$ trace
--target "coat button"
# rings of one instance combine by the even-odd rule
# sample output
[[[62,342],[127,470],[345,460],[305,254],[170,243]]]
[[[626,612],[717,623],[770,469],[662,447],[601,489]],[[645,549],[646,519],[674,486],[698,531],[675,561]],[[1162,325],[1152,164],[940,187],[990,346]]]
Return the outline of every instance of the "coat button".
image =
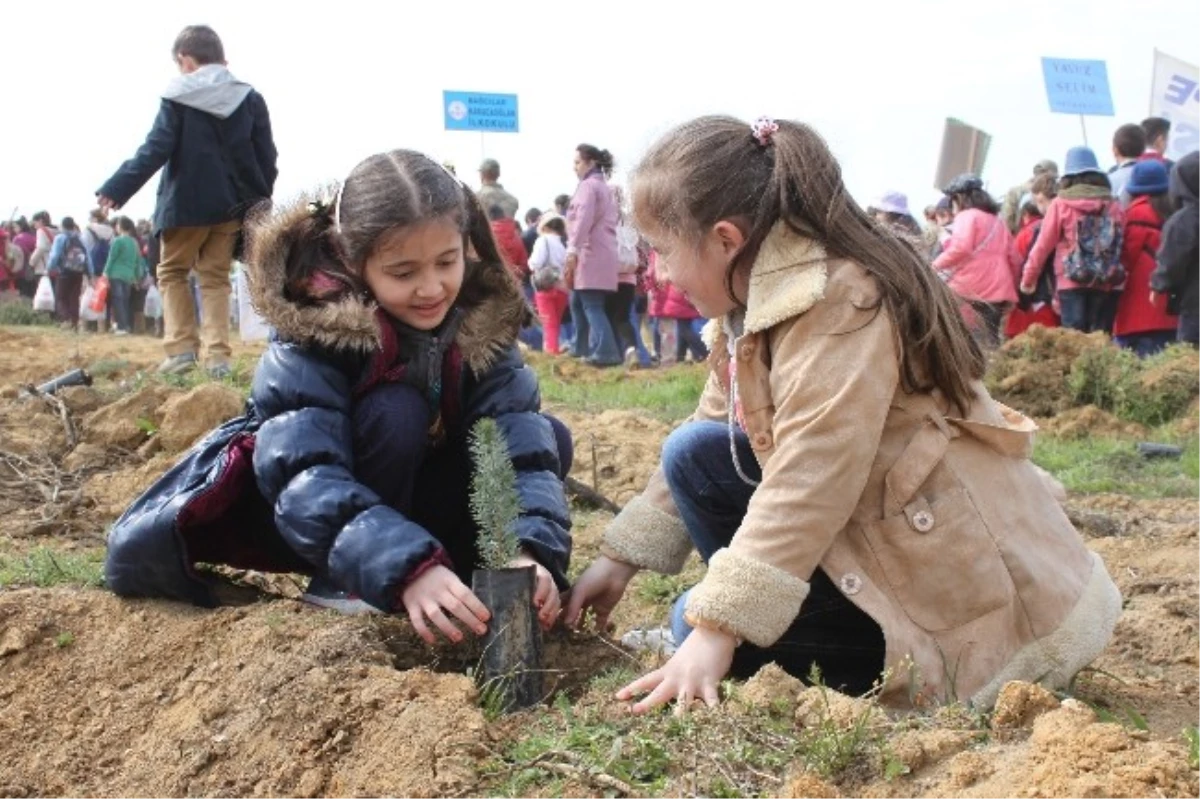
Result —
[[[770,435],[764,432],[756,434],[753,439],[753,448],[761,450],[770,447],[772,441]]]
[[[849,595],[855,595],[862,589],[862,580],[860,576],[854,573],[846,573],[840,579],[839,584],[843,593]]]
[[[933,528],[935,520],[932,513],[928,511],[923,510],[914,514],[912,518],[912,524],[915,530],[922,533],[928,532]]]
[[[750,343],[746,343],[740,346],[740,356],[742,360],[749,360],[753,357],[755,350],[755,346]]]

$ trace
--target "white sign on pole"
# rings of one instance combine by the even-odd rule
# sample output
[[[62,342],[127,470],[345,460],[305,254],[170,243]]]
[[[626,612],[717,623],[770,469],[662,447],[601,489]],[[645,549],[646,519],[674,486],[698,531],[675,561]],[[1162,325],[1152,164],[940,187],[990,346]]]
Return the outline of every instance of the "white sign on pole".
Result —
[[[1196,66],[1155,50],[1155,55],[1150,110],[1150,115],[1165,118],[1172,121],[1166,158],[1174,160],[1200,148],[1200,69]]]

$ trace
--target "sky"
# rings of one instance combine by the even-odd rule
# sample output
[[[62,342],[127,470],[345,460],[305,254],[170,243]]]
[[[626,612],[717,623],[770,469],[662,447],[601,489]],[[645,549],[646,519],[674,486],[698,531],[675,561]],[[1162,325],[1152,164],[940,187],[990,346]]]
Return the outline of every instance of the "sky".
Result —
[[[937,198],[933,183],[945,117],[960,119],[994,136],[983,177],[997,195],[1029,176],[1033,163],[1047,156],[1061,162],[1068,147],[1081,143],[1080,117],[1048,112],[1041,56],[1106,60],[1116,117],[1088,117],[1086,135],[1105,165],[1111,161],[1110,137],[1118,124],[1147,117],[1154,48],[1193,64],[1200,63],[1200,4],[1192,0],[1077,0],[982,2],[679,2],[675,0],[532,4],[461,1],[375,3],[345,0],[308,6],[229,0],[97,3],[60,0],[50,16],[52,35],[9,33],[0,52],[0,65],[11,89],[4,128],[0,212],[85,217],[99,186],[141,144],[155,117],[161,92],[176,73],[170,50],[176,34],[187,24],[210,24],[222,36],[230,70],[266,97],[280,155],[276,200],[338,180],[365,156],[403,146],[452,162],[473,186],[482,155],[500,160],[503,184],[527,207],[547,208],[555,195],[573,192],[572,155],[583,141],[613,152],[620,177],[658,136],[694,115],[726,113],[750,120],[762,115],[806,121],[822,133],[839,159],[850,191],[864,205],[887,189],[907,193],[914,211]],[[442,90],[516,93],[520,106],[520,133],[487,135],[443,130]],[[132,217],[148,217],[153,208],[156,176],[125,207]]]

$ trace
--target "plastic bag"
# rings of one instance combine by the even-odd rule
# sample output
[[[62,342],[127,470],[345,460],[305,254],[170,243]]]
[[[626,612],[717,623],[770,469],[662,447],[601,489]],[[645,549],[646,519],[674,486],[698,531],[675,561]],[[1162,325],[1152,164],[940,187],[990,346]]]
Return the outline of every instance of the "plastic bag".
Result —
[[[163,314],[162,303],[162,298],[157,285],[151,284],[147,291],[143,307],[143,315],[148,319],[157,319],[161,318]]]
[[[103,307],[98,313],[94,308],[95,298],[98,292],[94,286],[87,286],[81,295],[79,312],[80,320],[86,322],[96,322],[104,320],[105,315]]]
[[[94,283],[93,299],[87,305],[92,311],[103,315],[106,309],[110,285],[107,277],[102,275]]]
[[[49,277],[44,275],[39,280],[38,285],[33,302],[34,311],[54,312],[55,308],[55,298],[53,288]]]

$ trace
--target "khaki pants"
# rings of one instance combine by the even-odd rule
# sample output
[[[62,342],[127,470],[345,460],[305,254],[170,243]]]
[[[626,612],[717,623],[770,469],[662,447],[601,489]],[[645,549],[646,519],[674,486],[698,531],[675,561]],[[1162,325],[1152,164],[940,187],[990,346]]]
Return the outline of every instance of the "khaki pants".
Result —
[[[241,226],[236,220],[209,227],[181,227],[165,229],[162,234],[161,260],[157,268],[157,279],[163,302],[164,350],[169,357],[189,353],[200,354],[201,338],[205,347],[206,367],[229,362],[231,356],[230,339],[230,275],[236,239]],[[195,304],[188,282],[189,274],[194,268],[201,293],[201,328],[198,336]]]

